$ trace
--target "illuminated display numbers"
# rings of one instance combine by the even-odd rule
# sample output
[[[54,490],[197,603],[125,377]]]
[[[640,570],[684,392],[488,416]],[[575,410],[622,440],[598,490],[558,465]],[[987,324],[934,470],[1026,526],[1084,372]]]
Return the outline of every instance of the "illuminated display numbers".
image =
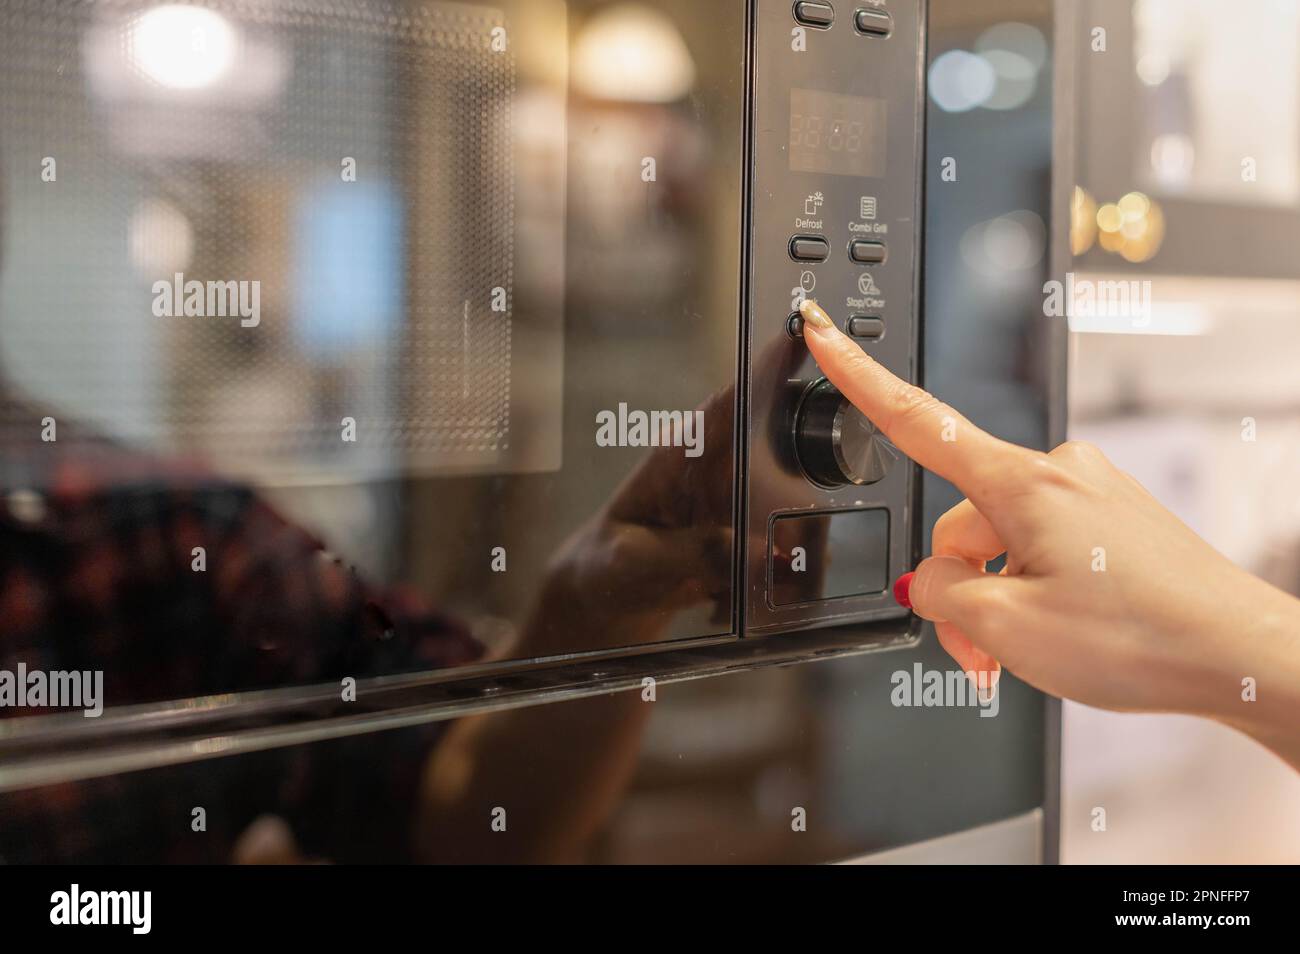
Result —
[[[816,115],[806,116],[796,113],[791,113],[790,149],[818,150],[824,148],[832,152],[858,153],[862,150],[865,127],[864,122],[839,119],[831,119],[828,124],[824,116]]]

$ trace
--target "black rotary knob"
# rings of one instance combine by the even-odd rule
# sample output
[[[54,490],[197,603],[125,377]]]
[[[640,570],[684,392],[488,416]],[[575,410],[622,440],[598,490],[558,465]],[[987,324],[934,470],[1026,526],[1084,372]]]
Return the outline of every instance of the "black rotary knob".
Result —
[[[825,487],[871,484],[882,479],[900,455],[888,439],[827,380],[823,378],[807,391],[796,416],[795,444],[798,460],[806,475],[815,483]]]

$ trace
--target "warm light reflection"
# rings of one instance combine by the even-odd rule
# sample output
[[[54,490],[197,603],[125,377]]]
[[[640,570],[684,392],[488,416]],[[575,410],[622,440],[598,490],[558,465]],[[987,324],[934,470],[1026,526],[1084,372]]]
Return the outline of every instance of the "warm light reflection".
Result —
[[[1116,202],[1102,205],[1096,212],[1095,219],[1098,230],[1098,243],[1104,250],[1121,255],[1126,260],[1134,263],[1147,261],[1154,256],[1162,244],[1165,228],[1163,213],[1158,204],[1142,193],[1134,191],[1126,194]]]
[[[592,17],[582,30],[575,44],[573,56],[573,80],[577,87],[592,98],[634,102],[667,103],[679,100],[688,95],[695,84],[696,66],[677,27],[661,12],[635,4],[624,4],[607,9]]]
[[[1122,215],[1117,205],[1113,203],[1106,203],[1097,210],[1097,224],[1102,233],[1117,233],[1122,222]]]
[[[227,19],[214,11],[199,7],[164,5],[147,11],[134,20],[128,29],[127,54],[134,67],[161,85],[177,90],[193,90],[213,85],[228,73],[233,63],[237,46],[237,32]]]
[[[1098,211],[1095,200],[1086,189],[1076,186],[1073,191],[1071,204],[1070,235],[1071,251],[1073,255],[1080,255],[1087,251],[1095,243],[1098,229],[1096,216]]]

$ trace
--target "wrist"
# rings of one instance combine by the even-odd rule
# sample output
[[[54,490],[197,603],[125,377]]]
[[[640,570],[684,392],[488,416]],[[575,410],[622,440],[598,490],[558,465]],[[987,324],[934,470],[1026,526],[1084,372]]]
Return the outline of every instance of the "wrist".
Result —
[[[1210,716],[1250,736],[1300,769],[1300,600],[1250,576],[1243,590],[1247,605],[1216,632],[1207,636],[1219,661],[1213,686],[1207,686],[1205,699]]]

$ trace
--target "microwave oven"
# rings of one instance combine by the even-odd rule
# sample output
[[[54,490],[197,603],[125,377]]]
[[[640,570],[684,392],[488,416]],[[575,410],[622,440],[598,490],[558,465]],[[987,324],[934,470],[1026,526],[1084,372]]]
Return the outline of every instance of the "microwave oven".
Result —
[[[203,756],[175,742],[220,736],[255,748],[671,679],[915,643],[920,627],[889,590],[920,555],[919,472],[824,380],[802,342],[796,308],[806,296],[819,300],[867,352],[904,379],[920,380],[925,7],[923,0],[645,0],[185,2],[49,0],[8,10],[0,60],[0,231],[0,429],[11,571],[34,581],[7,624],[25,664],[104,673],[104,717],[9,720],[1,738],[12,787]],[[35,595],[46,581],[62,595],[54,608]]]

